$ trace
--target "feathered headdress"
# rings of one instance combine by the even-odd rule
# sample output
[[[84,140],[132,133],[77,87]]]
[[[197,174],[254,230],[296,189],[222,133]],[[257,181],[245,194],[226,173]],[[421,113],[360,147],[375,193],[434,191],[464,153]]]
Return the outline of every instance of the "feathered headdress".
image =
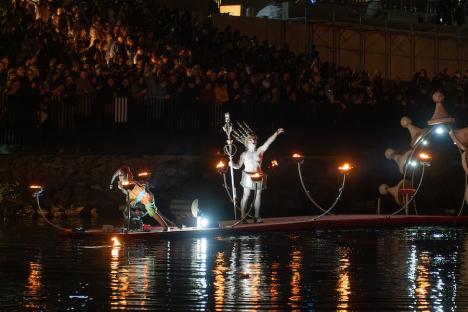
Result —
[[[237,130],[233,130],[233,136],[237,141],[245,146],[247,146],[247,138],[250,137],[257,137],[256,133],[244,122],[241,123],[237,122],[238,128]]]

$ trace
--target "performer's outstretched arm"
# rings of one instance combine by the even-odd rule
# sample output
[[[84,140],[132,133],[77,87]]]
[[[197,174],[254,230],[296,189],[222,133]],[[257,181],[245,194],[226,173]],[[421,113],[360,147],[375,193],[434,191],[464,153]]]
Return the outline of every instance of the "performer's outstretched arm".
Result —
[[[229,165],[233,167],[235,169],[240,169],[244,163],[245,157],[245,152],[240,155],[239,162],[237,164],[233,162],[230,162]]]
[[[269,147],[276,139],[278,135],[284,132],[284,129],[282,128],[278,128],[273,135],[269,137],[263,145],[258,148],[258,151],[262,152],[262,153],[266,151]]]

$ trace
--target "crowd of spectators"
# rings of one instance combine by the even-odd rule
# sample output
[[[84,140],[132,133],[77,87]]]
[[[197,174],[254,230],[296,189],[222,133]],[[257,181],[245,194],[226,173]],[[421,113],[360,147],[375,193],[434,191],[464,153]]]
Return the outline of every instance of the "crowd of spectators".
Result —
[[[285,107],[303,122],[312,121],[332,126],[378,122],[377,114],[390,114],[397,117],[415,110],[431,112],[431,94],[434,89],[443,90],[452,109],[466,109],[465,101],[468,97],[468,72],[451,74],[446,70],[430,78],[424,69],[416,73],[412,82],[396,80],[384,80],[380,72],[357,72],[350,68],[319,61],[319,56],[312,46],[309,53],[295,54],[287,46],[279,47],[245,36],[229,28],[217,31],[208,18],[195,17],[183,10],[170,10],[151,1],[135,0],[96,0],[92,1],[34,0],[25,1],[13,0],[0,9],[0,93],[11,98],[28,96],[35,101],[21,101],[32,107],[58,97],[65,99],[80,96],[93,96],[104,112],[114,96],[138,99],[145,97],[198,104],[219,103],[225,111],[235,112],[244,104],[279,107],[272,119],[285,118],[281,107]],[[298,123],[290,116],[286,116],[290,123]]]
[[[461,26],[465,24],[465,15],[468,11],[467,8],[468,3],[464,0],[441,0],[437,2],[436,9],[438,21],[440,24],[449,25],[454,25]]]

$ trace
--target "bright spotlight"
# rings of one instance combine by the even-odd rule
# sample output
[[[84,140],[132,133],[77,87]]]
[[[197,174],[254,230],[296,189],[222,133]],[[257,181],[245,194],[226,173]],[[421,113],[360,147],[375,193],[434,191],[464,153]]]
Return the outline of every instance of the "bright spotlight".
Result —
[[[424,140],[420,143],[424,146],[426,146],[430,143],[426,140]]]
[[[435,131],[437,133],[435,134],[442,135],[444,132],[445,134],[445,128],[441,126],[438,126]]]
[[[197,217],[197,227],[200,228],[206,228],[208,226],[209,222],[209,220],[207,218],[203,217]]]
[[[416,167],[418,164],[416,161],[412,160],[410,162],[409,160],[409,165],[413,167]]]

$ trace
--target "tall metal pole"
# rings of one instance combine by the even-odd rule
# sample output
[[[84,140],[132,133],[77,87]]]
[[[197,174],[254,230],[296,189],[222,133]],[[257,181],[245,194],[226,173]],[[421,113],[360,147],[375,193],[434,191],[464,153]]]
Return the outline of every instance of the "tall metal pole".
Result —
[[[233,130],[232,124],[230,122],[230,117],[229,113],[225,113],[225,124],[223,127],[223,129],[227,136],[227,140],[226,141],[227,145],[224,148],[224,152],[229,158],[230,164],[232,164],[234,153],[235,155],[235,149],[233,149],[233,141],[231,138],[231,134]],[[234,216],[235,220],[237,220],[237,211],[236,213],[237,202],[236,191],[234,181],[234,172],[233,167],[234,166],[230,165],[231,182],[232,194],[233,192],[232,199],[233,204]]]
[[[128,190],[126,190],[127,192],[126,196],[127,198],[127,204],[128,214],[127,218],[128,216],[127,225],[127,233],[131,232],[130,231],[131,219],[131,211],[130,198],[128,192]]]

